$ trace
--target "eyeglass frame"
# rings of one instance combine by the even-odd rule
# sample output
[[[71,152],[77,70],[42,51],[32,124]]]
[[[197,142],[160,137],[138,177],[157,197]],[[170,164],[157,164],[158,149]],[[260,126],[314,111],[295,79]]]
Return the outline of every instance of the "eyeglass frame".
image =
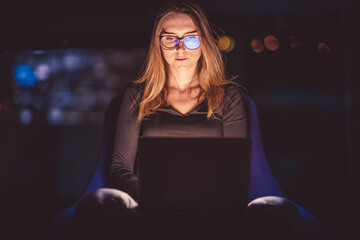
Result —
[[[180,41],[182,41],[184,46],[189,50],[195,50],[199,48],[200,46],[196,48],[192,49],[187,48],[183,41],[184,38],[192,36],[196,36],[199,37],[199,41],[200,39],[199,35],[188,35],[181,37],[179,37],[175,35],[168,34],[166,35],[161,35],[159,36],[160,44],[165,50],[173,50],[179,47]],[[163,45],[161,41],[162,38],[168,36],[175,37],[179,42],[172,48],[168,48],[164,46]]]

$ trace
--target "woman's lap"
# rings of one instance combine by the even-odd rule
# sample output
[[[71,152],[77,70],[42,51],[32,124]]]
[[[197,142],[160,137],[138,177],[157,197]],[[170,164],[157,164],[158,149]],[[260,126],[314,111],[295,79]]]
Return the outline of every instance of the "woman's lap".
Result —
[[[200,235],[207,233],[211,236],[216,236],[217,233],[229,233],[241,236],[245,234],[252,239],[261,238],[265,236],[274,235],[279,239],[283,238],[290,239],[297,234],[300,228],[301,217],[299,212],[294,204],[284,198],[271,196],[258,198],[250,202],[244,214],[236,214],[230,210],[203,210],[175,212],[171,211],[142,209],[131,196],[124,192],[116,189],[102,188],[89,193],[82,198],[77,205],[75,213],[80,231],[89,233],[92,235],[96,232],[99,234],[105,233],[126,235],[155,233],[166,235],[176,233],[180,238],[187,234],[196,234]]]

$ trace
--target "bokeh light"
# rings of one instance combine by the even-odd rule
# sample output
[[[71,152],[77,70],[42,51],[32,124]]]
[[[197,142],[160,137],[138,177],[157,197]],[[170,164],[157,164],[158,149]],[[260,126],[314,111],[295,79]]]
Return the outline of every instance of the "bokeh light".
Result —
[[[21,123],[25,125],[29,125],[32,122],[33,118],[33,113],[28,109],[24,109],[19,112],[19,118]]]
[[[332,51],[329,45],[323,42],[322,42],[318,44],[318,52],[322,54],[326,54],[331,52]]]
[[[35,55],[41,55],[45,53],[47,53],[47,51],[39,50],[35,50],[30,52]]]
[[[267,35],[269,36],[266,36],[264,40],[264,44],[267,49],[271,51],[276,51],[278,49],[279,45],[278,39],[275,37],[271,35]]]
[[[289,40],[290,47],[294,49],[300,47],[301,45],[301,43],[295,36],[291,36],[290,35]]]
[[[60,92],[55,92],[52,94],[51,103],[53,106],[60,107],[69,107],[73,105],[73,104],[77,104],[76,99],[74,99],[73,94],[74,96],[73,92],[69,91],[58,91]]]
[[[62,124],[64,119],[64,115],[61,109],[53,108],[48,111],[47,118],[49,124],[52,125],[58,125]]]
[[[35,75],[39,81],[43,81],[47,80],[51,72],[51,70],[49,66],[47,64],[43,63],[39,65],[35,68]]]
[[[13,100],[14,104],[19,105],[28,106],[31,99],[31,94],[29,92],[25,91],[16,90],[13,95]]]
[[[252,50],[256,53],[262,53],[264,50],[264,46],[260,40],[256,38],[254,38],[251,42],[251,46]]]
[[[20,86],[26,86],[24,87],[32,86],[36,86],[38,82],[38,80],[35,75],[33,67],[27,64],[21,64],[16,67],[14,72],[15,76],[16,83]]]
[[[221,36],[218,40],[217,42],[218,46],[221,51],[228,52],[232,51],[235,47],[235,41],[232,37],[228,36]]]
[[[7,53],[12,60],[11,67],[14,92],[11,99],[12,104],[18,109],[30,109],[34,120],[25,120],[30,119],[29,112],[23,112],[24,123],[33,122],[38,116],[40,121],[46,121],[48,125],[59,126],[91,125],[102,126],[103,116],[98,112],[102,113],[108,104],[119,92],[128,83],[133,80],[138,70],[142,65],[145,58],[147,49],[143,48],[126,48],[123,49],[51,49],[44,51],[20,50]],[[7,112],[7,108],[4,102],[0,102],[1,104],[0,109],[1,113]],[[35,87],[23,87],[25,86],[37,86]],[[20,118],[19,111],[17,117]]]
[[[64,56],[63,63],[64,69],[71,72],[71,71],[75,71],[81,68],[82,66],[84,61],[83,60],[79,55],[72,53],[68,53]]]

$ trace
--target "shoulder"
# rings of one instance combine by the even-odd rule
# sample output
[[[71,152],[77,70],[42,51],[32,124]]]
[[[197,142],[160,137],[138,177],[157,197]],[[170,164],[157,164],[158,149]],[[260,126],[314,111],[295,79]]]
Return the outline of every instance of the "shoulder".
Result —
[[[122,99],[125,100],[129,100],[135,103],[141,101],[141,99],[143,91],[143,84],[138,84],[132,82],[125,86],[125,87],[122,94]]]
[[[128,84],[124,87],[123,93],[122,95],[124,96],[135,97],[140,94],[140,93],[142,89],[142,84],[137,84],[132,82]]]
[[[246,96],[246,91],[247,91],[243,86],[236,82],[232,81],[225,85],[224,86],[224,94],[222,103],[218,109],[218,113],[223,115],[227,114],[231,112],[235,109],[243,109],[245,105]]]
[[[123,106],[130,106],[135,108],[136,109],[139,105],[141,100],[142,92],[142,84],[136,84],[132,82],[125,86],[119,95],[118,95],[113,99],[112,100],[110,104],[114,105]]]
[[[236,82],[233,81],[224,86],[224,101],[225,105],[226,103],[228,104],[234,101],[238,101],[237,102],[241,101],[246,100],[246,91],[247,91],[243,86]]]

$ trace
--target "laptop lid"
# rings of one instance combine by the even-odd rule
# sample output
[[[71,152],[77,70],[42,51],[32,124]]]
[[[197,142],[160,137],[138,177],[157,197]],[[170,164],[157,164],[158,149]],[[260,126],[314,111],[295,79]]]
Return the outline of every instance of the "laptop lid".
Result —
[[[250,139],[238,138],[183,138],[141,137],[139,144],[139,200],[140,206],[147,208],[186,209],[231,208],[243,209],[247,206],[249,184],[251,143]]]

